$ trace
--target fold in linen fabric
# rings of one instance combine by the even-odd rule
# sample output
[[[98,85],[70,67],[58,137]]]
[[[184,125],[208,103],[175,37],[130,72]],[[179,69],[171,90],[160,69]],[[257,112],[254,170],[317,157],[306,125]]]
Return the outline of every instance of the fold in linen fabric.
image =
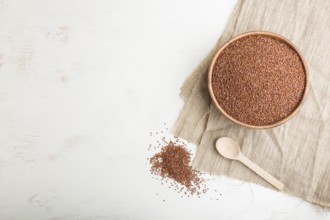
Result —
[[[330,208],[330,69],[330,0],[306,0],[302,1],[286,0],[281,1],[275,0],[239,0],[226,27],[222,36],[215,47],[197,69],[186,81],[182,87],[181,94],[185,104],[178,118],[173,130],[174,135],[181,137],[197,145],[197,151],[192,165],[195,169],[218,175],[225,175],[245,181],[256,183],[268,187],[273,187],[239,162],[231,161],[221,157],[216,151],[215,144],[216,139],[223,136],[228,136],[234,139],[239,143],[243,154],[266,170],[285,184],[284,192],[297,196],[316,204]],[[222,115],[211,101],[207,86],[207,71],[211,61],[218,48],[233,37],[248,31],[259,31],[259,30],[277,33],[289,39],[300,49],[306,60],[310,76],[310,83],[307,97],[301,109],[295,117],[284,124],[275,128],[260,130],[245,128],[235,124]]]

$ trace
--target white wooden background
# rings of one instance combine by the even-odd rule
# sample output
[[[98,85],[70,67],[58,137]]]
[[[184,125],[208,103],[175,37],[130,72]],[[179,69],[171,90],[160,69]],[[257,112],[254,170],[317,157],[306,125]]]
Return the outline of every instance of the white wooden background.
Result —
[[[330,219],[330,214],[323,210],[302,200],[255,185],[223,177],[207,177],[211,192],[201,198],[182,198],[176,192],[161,185],[159,181],[152,179],[145,162],[150,153],[146,150],[149,144],[156,142],[157,136],[150,137],[148,132],[163,130],[166,122],[168,127],[172,126],[183,104],[179,94],[180,85],[211,49],[221,34],[235,4],[235,0],[184,0],[180,1],[142,0],[83,0],[0,0],[0,220],[117,220],[136,219],[140,220],[169,219],[292,219]]]

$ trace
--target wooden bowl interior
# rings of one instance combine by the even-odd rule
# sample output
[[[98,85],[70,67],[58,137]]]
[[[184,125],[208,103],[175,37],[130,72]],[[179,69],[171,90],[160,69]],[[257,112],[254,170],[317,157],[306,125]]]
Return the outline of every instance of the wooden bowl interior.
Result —
[[[302,105],[306,97],[307,92],[309,83],[309,76],[307,68],[306,62],[303,57],[302,54],[296,46],[289,40],[281,36],[271,32],[259,31],[253,32],[248,32],[235,37],[223,45],[218,51],[214,57],[210,66],[208,74],[208,86],[211,97],[213,102],[216,106],[221,112],[223,114],[232,121],[242,126],[250,128],[261,129],[270,128],[275,127],[284,123],[291,119],[298,112]],[[239,121],[228,114],[224,110],[217,101],[213,92],[212,85],[212,81],[213,69],[217,59],[220,53],[230,44],[235,41],[239,39],[248,36],[252,35],[258,35],[269,36],[279,40],[285,43],[293,49],[298,55],[303,65],[304,70],[305,74],[305,86],[302,98],[300,100],[297,106],[289,115],[282,119],[272,124],[263,125],[259,126],[247,124],[243,122]]]

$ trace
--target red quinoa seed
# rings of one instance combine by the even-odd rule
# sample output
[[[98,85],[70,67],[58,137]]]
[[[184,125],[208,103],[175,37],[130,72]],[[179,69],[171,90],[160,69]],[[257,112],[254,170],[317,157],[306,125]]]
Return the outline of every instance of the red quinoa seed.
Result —
[[[219,54],[213,67],[212,78],[212,90],[217,102],[226,113],[237,120],[250,125],[260,126],[273,124],[285,118],[297,108],[302,98],[306,84],[306,76],[304,67],[298,53],[286,43],[280,40],[269,36],[261,35],[250,35],[239,39],[231,43]]]
[[[180,139],[175,139],[175,142],[171,141],[166,143],[160,150],[161,151],[157,153],[149,159],[151,165],[150,172],[154,175],[160,176],[162,180],[166,183],[171,180],[169,188],[173,188],[179,193],[184,193],[188,198],[190,194],[191,195],[198,195],[202,193],[206,193],[208,189],[205,184],[205,181],[202,177],[202,172],[197,171],[192,169],[190,165],[191,159],[191,153],[186,148],[179,140]]]

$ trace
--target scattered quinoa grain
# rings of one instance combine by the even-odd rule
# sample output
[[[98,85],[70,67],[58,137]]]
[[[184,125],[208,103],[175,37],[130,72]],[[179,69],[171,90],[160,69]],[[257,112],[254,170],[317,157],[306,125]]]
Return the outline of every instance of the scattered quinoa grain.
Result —
[[[161,148],[159,152],[149,159],[151,165],[150,172],[155,175],[160,176],[164,182],[168,183],[168,180],[173,180],[174,182],[169,184],[168,188],[174,188],[176,191],[184,193],[186,196],[193,195],[198,195],[201,193],[207,193],[208,189],[205,184],[205,181],[202,177],[202,172],[198,171],[192,169],[190,165],[191,159],[191,153],[186,149],[184,145],[177,143],[179,139],[176,139],[176,142],[171,141]],[[182,191],[185,190],[185,192]]]

